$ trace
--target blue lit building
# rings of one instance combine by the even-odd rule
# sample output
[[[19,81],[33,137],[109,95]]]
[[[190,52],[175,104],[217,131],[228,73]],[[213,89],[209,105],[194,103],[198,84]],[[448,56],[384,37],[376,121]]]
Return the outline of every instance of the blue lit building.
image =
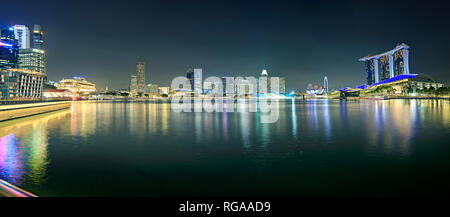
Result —
[[[18,43],[16,39],[15,40],[14,29],[13,27],[4,26],[0,26],[0,70],[3,69],[3,70],[7,69],[16,68],[18,67]]]
[[[369,55],[360,59],[358,60],[366,63],[367,84],[370,85],[392,78],[399,75],[410,75],[409,64],[409,46],[403,43],[398,45],[393,49],[389,51],[374,55]]]
[[[413,92],[420,90],[432,88],[437,89],[444,87],[444,84],[437,82],[429,76],[424,74],[401,74],[403,75],[398,75],[388,79],[369,85],[361,85],[353,88],[347,87],[338,90],[338,91],[347,93],[351,92],[370,91],[376,90],[377,88],[387,86],[393,88],[393,94],[405,94],[412,91]]]

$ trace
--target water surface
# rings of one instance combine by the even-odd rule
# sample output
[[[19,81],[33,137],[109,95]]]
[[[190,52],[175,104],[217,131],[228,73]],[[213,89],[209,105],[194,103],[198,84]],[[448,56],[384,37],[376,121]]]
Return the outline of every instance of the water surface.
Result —
[[[449,100],[388,100],[378,101],[288,100],[279,103],[279,121],[271,124],[260,123],[260,113],[245,112],[225,113],[175,113],[168,102],[75,102],[71,109],[0,123],[0,178],[41,196],[331,196],[450,195],[450,111]]]

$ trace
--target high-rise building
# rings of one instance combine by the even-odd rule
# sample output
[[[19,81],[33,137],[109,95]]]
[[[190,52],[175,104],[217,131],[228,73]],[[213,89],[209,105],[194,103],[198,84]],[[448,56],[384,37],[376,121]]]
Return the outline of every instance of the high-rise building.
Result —
[[[45,59],[44,55],[44,50],[41,50],[33,48],[28,48],[30,49],[19,49],[18,60],[18,68],[33,71],[42,73],[46,73]]]
[[[326,75],[324,78],[324,83],[323,87],[324,93],[328,93],[328,80]]]
[[[187,78],[190,84],[191,88],[191,90],[195,92],[200,93],[202,92],[202,68],[195,68],[193,69],[189,69],[187,72]]]
[[[12,28],[14,28],[15,39],[18,41],[18,45],[19,49],[26,49],[30,48],[30,31],[28,27],[24,25],[16,25]]]
[[[137,91],[137,77],[134,73],[132,76],[131,74],[130,85],[130,89],[129,87],[130,92],[136,93]]]
[[[285,78],[283,77],[279,77],[279,92],[280,94],[284,94],[286,93],[285,82]]]
[[[28,42],[28,48],[23,48],[19,49],[18,56],[18,68],[26,70],[33,71],[46,74],[46,56],[43,38],[43,33],[41,27],[35,24],[33,32],[33,44],[30,49]],[[26,43],[23,41],[29,41],[29,35],[28,40],[25,32],[29,29],[23,26],[22,30],[24,30],[22,36],[22,47],[26,47]],[[18,31],[19,28],[17,24],[14,31]],[[21,36],[16,34],[16,37]]]
[[[285,85],[285,78],[283,77],[269,77],[266,69],[263,69],[263,70],[260,77],[258,87],[261,93],[261,89],[264,82],[262,82],[260,81],[265,81],[266,84],[267,82],[267,87],[266,89],[267,93],[275,93],[275,90],[272,90],[272,84],[271,86],[272,78],[278,78],[278,93],[283,94],[286,92]]]
[[[137,92],[144,93],[145,91],[145,63],[143,62],[137,62],[136,65],[136,70],[137,88]]]
[[[45,49],[43,37],[44,34],[40,25],[35,24],[34,26],[33,33],[33,48],[46,51],[45,50]]]
[[[186,77],[189,83],[191,91],[192,89],[193,91],[194,81],[194,70],[190,68],[186,73]]]
[[[15,38],[14,31],[14,27],[0,26],[0,69],[4,69],[17,68],[18,58],[18,50],[17,41]]]
[[[226,95],[230,95],[234,96],[236,92],[235,88],[234,77],[222,77],[223,89],[223,94]]]
[[[365,62],[366,67],[367,79],[367,84],[370,85],[392,78],[399,75],[410,75],[409,64],[409,46],[403,43],[398,45],[393,49],[389,51],[382,53],[374,55],[369,55],[365,57],[359,59],[359,61]]]
[[[202,69],[200,68],[195,68],[194,71],[194,88],[193,90],[198,93],[201,93],[202,91]]]

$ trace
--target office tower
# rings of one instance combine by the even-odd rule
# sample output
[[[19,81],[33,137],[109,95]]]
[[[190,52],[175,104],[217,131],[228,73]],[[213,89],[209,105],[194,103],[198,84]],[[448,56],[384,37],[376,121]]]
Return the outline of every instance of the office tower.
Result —
[[[263,69],[263,70],[260,76],[259,81],[258,87],[260,93],[275,93],[275,90],[272,90],[272,84],[271,86],[272,78],[278,78],[278,93],[284,94],[286,92],[285,87],[285,78],[283,77],[269,77],[266,69]],[[265,83],[267,84],[266,88],[265,89],[262,85]]]
[[[34,26],[33,33],[33,48],[46,51],[45,50],[44,42],[43,38],[43,34],[44,34],[40,25],[35,24]]]
[[[191,88],[191,90],[195,92],[200,93],[202,92],[202,69],[200,68],[195,68],[193,69],[189,69],[187,72],[187,76],[186,76],[190,84]]]
[[[32,48],[24,49],[19,49],[19,68],[38,72],[46,74],[46,56],[43,38],[43,33],[40,25],[34,25],[33,34],[33,43]]]
[[[236,92],[235,89],[234,77],[222,77],[223,89],[224,89],[223,92],[224,95],[229,95],[234,96]]]
[[[143,62],[137,62],[136,65],[136,70],[137,88],[137,92],[144,93],[145,91],[145,63]]]
[[[134,73],[132,76],[131,74],[130,85],[130,89],[129,87],[130,92],[136,93],[137,91],[137,77]]]
[[[284,94],[286,93],[285,82],[285,78],[283,77],[279,77],[279,92],[280,94]]]
[[[26,49],[19,49],[18,60],[18,68],[36,72],[44,73],[45,75],[46,71],[45,60],[44,54],[45,55],[43,50],[41,50],[33,48],[30,48]]]
[[[18,50],[17,41],[15,38],[14,31],[14,27],[0,26],[0,69],[4,69],[17,68],[18,58]]]
[[[193,90],[194,84],[194,70],[192,69],[188,69],[188,71],[186,73],[186,77],[190,86],[190,89]]]
[[[200,68],[195,68],[194,71],[194,91],[198,93],[201,93],[202,91],[202,69]]]
[[[324,93],[328,93],[328,80],[326,75],[324,78],[324,86],[323,84]]]
[[[18,45],[19,49],[26,49],[30,48],[30,31],[28,27],[23,25],[16,25],[12,28],[14,28],[15,39],[18,40]]]

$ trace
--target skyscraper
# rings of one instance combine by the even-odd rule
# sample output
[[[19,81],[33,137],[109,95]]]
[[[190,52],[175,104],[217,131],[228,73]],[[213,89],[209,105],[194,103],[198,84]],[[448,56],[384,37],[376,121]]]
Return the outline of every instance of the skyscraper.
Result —
[[[324,78],[324,86],[323,84],[324,93],[328,93],[328,80],[326,75]]]
[[[18,40],[18,45],[19,49],[26,49],[30,48],[30,31],[28,27],[23,25],[16,25],[12,28],[14,28],[15,39]]]
[[[189,82],[190,82],[191,90],[200,93],[202,92],[202,68],[195,68],[193,69],[189,69],[186,76]]]
[[[33,48],[29,48],[27,49],[19,49],[18,60],[18,68],[37,72],[43,73],[45,74],[46,72],[44,55],[44,51],[42,50],[37,49]]]
[[[279,92],[280,94],[284,94],[286,93],[285,84],[285,78],[283,77],[279,77]]]
[[[0,70],[3,69],[17,68],[18,58],[18,50],[17,41],[15,38],[14,31],[14,27],[0,26]]]
[[[146,85],[145,78],[145,62],[137,62],[136,65],[136,70],[137,88],[137,92],[144,93],[145,91],[145,83]]]
[[[263,69],[263,70],[260,76],[259,81],[258,87],[260,92],[269,93],[274,93],[277,91],[273,90],[272,89],[272,84],[271,86],[272,78],[278,78],[278,93],[283,94],[286,92],[285,87],[285,78],[283,77],[269,77],[266,69]],[[266,88],[263,87],[264,83],[266,83]],[[264,90],[266,91],[261,91]]]
[[[131,74],[130,85],[130,89],[129,87],[130,92],[135,93],[137,92],[137,77],[134,73],[132,76]]]
[[[18,68],[23,69],[29,70],[46,74],[46,55],[43,37],[43,33],[40,25],[34,25],[33,34],[33,44],[31,48],[20,49],[18,57]],[[27,40],[25,35],[23,40]]]
[[[43,34],[44,34],[40,25],[35,24],[34,26],[33,33],[33,48],[43,50],[45,51],[44,41],[43,38]]]
[[[194,83],[194,70],[190,68],[186,73],[186,77],[189,83],[191,91],[192,89],[193,91]]]

